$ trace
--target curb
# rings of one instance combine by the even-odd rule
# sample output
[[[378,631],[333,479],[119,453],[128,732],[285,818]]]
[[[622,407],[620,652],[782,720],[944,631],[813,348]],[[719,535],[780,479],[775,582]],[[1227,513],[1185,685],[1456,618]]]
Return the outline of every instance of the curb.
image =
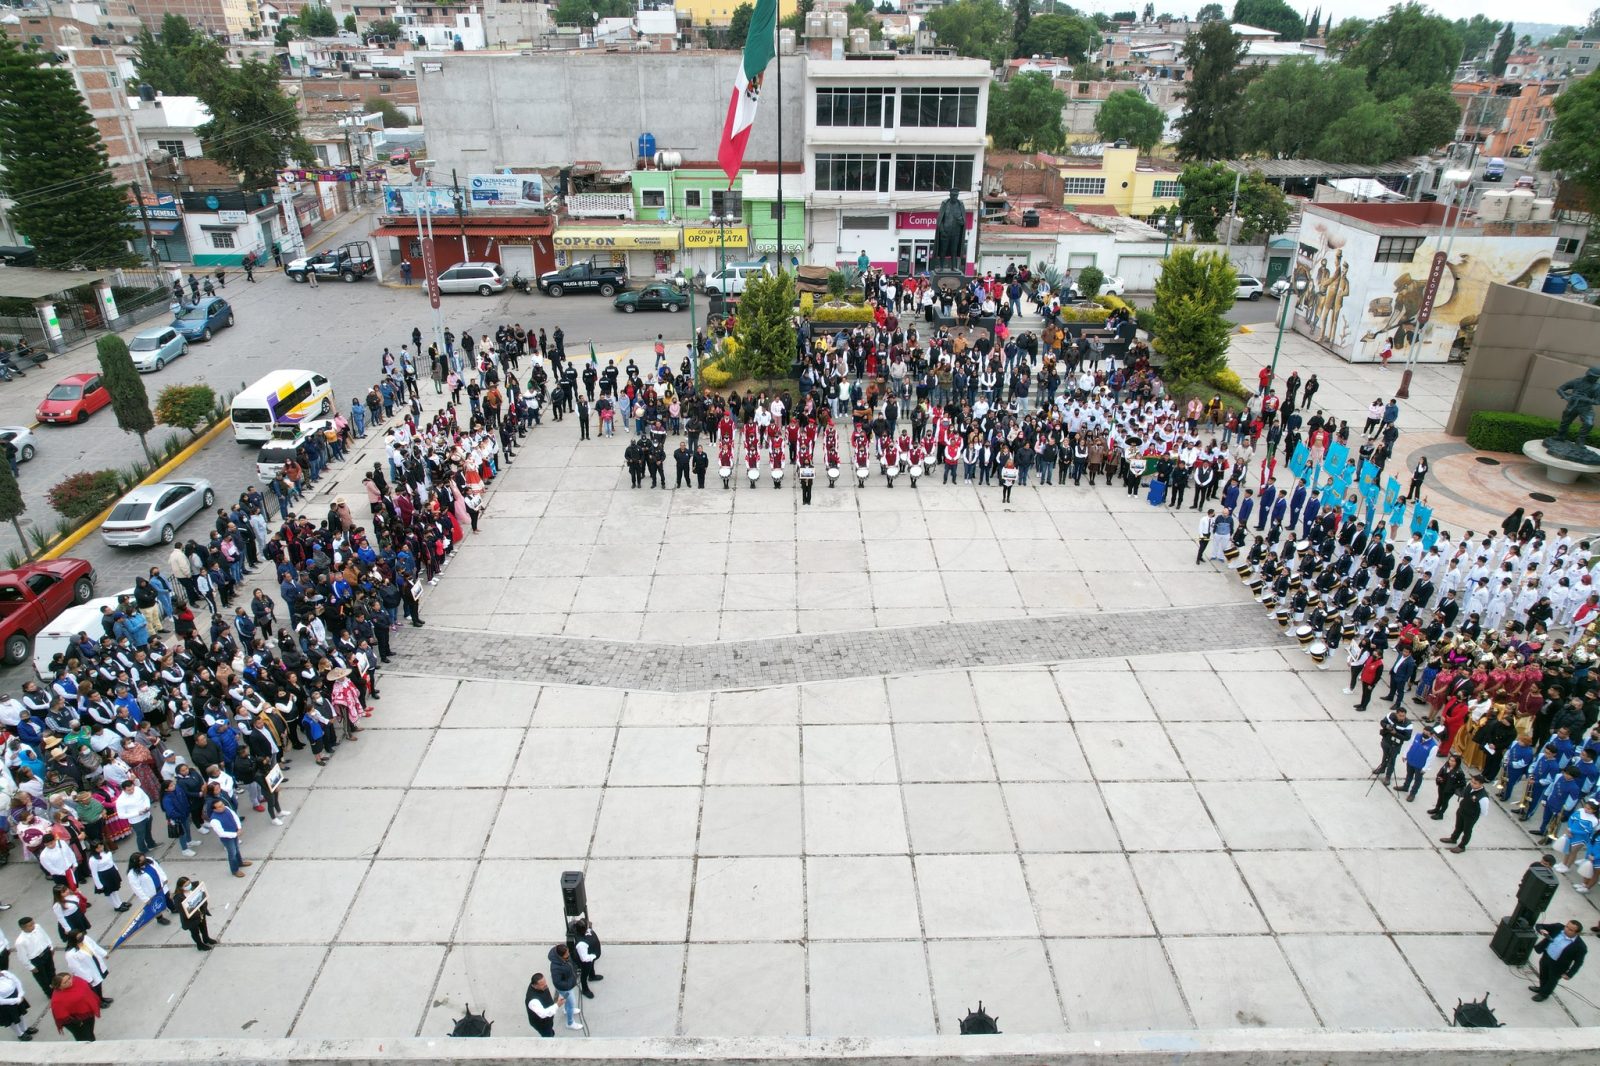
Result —
[[[160,480],[189,460],[200,450],[219,436],[223,429],[231,426],[231,416],[225,416],[222,420],[182,449],[174,458],[159,466],[137,484],[141,487]],[[95,531],[108,516],[115,503],[85,522],[76,530],[66,536],[61,542],[42,553],[34,561],[56,559],[73,548]]]

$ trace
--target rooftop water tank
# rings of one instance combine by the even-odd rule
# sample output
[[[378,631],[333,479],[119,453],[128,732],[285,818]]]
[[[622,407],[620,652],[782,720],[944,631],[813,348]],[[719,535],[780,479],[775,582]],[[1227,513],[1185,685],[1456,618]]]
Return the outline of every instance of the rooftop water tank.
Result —
[[[1554,208],[1554,200],[1550,198],[1537,198],[1533,201],[1532,208],[1531,221],[1540,222],[1552,221]]]
[[[638,135],[636,157],[645,160],[653,159],[657,150],[657,143],[654,134],[646,132]]]
[[[1535,195],[1531,190],[1521,189],[1514,189],[1508,194],[1506,220],[1512,222],[1522,222],[1531,220]]]
[[[1502,190],[1491,190],[1483,194],[1478,203],[1478,215],[1481,221],[1488,222],[1504,222],[1507,216],[1509,192]]]

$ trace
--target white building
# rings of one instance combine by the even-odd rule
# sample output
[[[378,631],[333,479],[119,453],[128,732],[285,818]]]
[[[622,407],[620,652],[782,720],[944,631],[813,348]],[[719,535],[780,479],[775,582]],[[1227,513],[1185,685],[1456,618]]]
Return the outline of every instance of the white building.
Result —
[[[854,263],[863,250],[875,265],[889,270],[926,271],[933,247],[933,227],[939,206],[953,187],[968,210],[967,259],[973,264],[976,255],[975,228],[986,143],[985,131],[991,72],[987,61],[941,57],[865,55],[840,59],[807,58],[805,85],[805,157],[811,264]]]

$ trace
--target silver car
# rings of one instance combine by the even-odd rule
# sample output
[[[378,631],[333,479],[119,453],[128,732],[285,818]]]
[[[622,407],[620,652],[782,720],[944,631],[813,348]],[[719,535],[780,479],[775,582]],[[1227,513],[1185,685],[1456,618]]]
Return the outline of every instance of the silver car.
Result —
[[[174,360],[186,354],[189,342],[174,326],[167,325],[144,330],[137,334],[128,345],[131,357],[137,370],[141,372],[159,371]]]
[[[440,292],[446,294],[476,293],[485,297],[502,292],[507,287],[507,280],[499,263],[470,261],[456,264],[439,274],[437,281]]]
[[[197,478],[176,478],[134,488],[115,505],[100,530],[103,541],[114,546],[146,546],[171,543],[178,527],[198,513],[212,506],[216,498],[208,480]]]
[[[19,463],[30,461],[36,455],[36,439],[31,428],[23,426],[0,426],[0,442],[10,443],[17,451],[17,459]]]

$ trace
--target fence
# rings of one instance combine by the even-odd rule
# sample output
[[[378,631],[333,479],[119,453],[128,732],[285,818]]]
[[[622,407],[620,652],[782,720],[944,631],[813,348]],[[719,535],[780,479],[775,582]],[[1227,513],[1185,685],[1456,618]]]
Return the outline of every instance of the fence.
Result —
[[[113,295],[117,304],[118,316],[107,321],[91,292],[86,300],[78,288],[61,293],[55,307],[62,336],[59,344],[52,345],[47,339],[45,328],[38,316],[0,316],[0,340],[20,339],[41,347],[54,347],[58,352],[72,347],[100,331],[119,331],[170,313],[171,293],[163,272],[149,269],[131,269],[114,272],[111,277]]]

